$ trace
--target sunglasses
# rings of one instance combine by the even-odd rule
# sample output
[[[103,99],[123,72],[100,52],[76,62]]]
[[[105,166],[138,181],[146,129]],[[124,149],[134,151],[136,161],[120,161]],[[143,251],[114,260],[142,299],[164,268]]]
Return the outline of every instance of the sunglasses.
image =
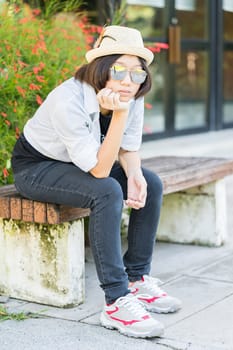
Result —
[[[110,75],[113,80],[123,80],[126,76],[128,72],[130,75],[131,81],[136,84],[141,84],[146,80],[147,74],[142,68],[137,68],[133,70],[127,70],[126,67],[119,65],[115,65],[110,68]]]

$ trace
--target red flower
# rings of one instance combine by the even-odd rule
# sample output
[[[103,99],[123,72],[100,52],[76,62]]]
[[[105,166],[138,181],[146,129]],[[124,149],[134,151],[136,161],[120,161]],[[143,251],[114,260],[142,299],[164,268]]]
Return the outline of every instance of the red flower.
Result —
[[[42,76],[36,75],[36,80],[37,78],[38,82],[42,82],[41,83],[45,82],[44,77],[45,76]]]
[[[24,62],[20,60],[18,60],[18,63],[21,68],[28,66],[29,65]]]
[[[145,108],[148,109],[152,109],[153,108],[152,104],[148,103],[145,103]]]
[[[168,49],[169,47],[170,46],[166,43],[155,43],[155,47],[156,46],[162,49]]]
[[[37,55],[39,50],[41,50],[46,53],[48,53],[48,51],[46,47],[46,43],[42,40],[38,41],[35,45],[32,50],[32,53]]]
[[[86,41],[88,44],[92,44],[94,40],[94,38],[92,36],[88,35],[86,37]]]
[[[2,168],[4,169],[2,170],[4,178],[7,178],[9,175],[9,173],[7,169],[6,168]]]
[[[37,16],[41,14],[41,10],[37,8],[38,9],[33,9],[32,11],[33,15]]]
[[[15,5],[14,10],[15,15],[16,14],[20,12],[21,10],[19,6]]]
[[[5,122],[8,127],[10,127],[11,123],[9,120],[5,119]]]
[[[163,49],[165,50],[169,48],[169,45],[166,43],[154,43],[153,45],[149,46],[147,46],[148,49],[155,53],[159,52]]]
[[[144,132],[148,134],[152,133],[152,128],[149,126],[145,125],[144,128]]]
[[[16,88],[20,95],[24,98],[25,98],[26,92],[26,90],[19,86],[16,86]]]
[[[20,24],[23,24],[28,22],[32,19],[28,17],[23,17],[25,18],[21,18],[19,21]]]
[[[31,83],[29,85],[29,89],[32,90],[40,90],[41,88],[41,87],[35,84]]]
[[[36,100],[39,105],[41,105],[43,102],[42,98],[38,95],[36,95]]]
[[[35,75],[38,74],[39,71],[41,71],[41,68],[39,67],[33,67],[33,71]]]
[[[18,49],[16,49],[16,56],[20,57],[21,55],[20,50]]]
[[[45,67],[45,63],[43,62],[41,62],[40,61],[39,66],[41,70]]]
[[[17,127],[15,127],[15,135],[16,139],[18,139],[20,134],[20,129]]]

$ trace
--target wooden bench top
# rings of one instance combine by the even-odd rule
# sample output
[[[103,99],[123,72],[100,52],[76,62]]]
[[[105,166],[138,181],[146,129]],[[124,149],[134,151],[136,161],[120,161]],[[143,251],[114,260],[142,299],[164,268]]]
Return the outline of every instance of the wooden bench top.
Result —
[[[159,157],[154,157],[143,160],[142,165],[155,172],[159,175],[163,183],[164,189],[164,194],[168,194],[205,184],[223,178],[228,175],[233,174],[233,160],[218,158],[194,157],[188,157],[163,156]],[[56,224],[88,216],[89,214],[89,209],[75,208],[57,204],[45,203],[29,200],[21,197],[17,192],[14,185],[0,186],[0,218],[11,218],[17,220],[22,220],[26,222],[30,222]]]
[[[163,182],[164,194],[167,194],[206,184],[215,181],[233,173],[233,159],[216,158],[198,157],[187,157],[165,156],[158,157],[153,157],[143,160],[142,165],[158,174]]]

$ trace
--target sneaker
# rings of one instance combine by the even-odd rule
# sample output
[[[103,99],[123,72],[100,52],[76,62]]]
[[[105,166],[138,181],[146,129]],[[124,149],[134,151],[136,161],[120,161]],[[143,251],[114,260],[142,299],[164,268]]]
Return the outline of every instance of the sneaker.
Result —
[[[167,295],[167,293],[162,290],[159,286],[162,282],[158,279],[145,275],[144,275],[140,281],[137,281],[131,284],[129,288],[132,294],[136,296],[144,306],[147,311],[159,313],[168,313],[178,311],[181,307],[181,301],[178,299]]]
[[[140,338],[153,337],[157,337],[161,336],[164,330],[164,326],[159,322],[154,319],[145,309],[141,303],[138,298],[129,293],[128,295],[118,298],[113,304],[109,305],[105,305],[104,309],[101,314],[100,323],[105,327],[111,329],[117,329],[121,333],[128,336],[133,337]]]

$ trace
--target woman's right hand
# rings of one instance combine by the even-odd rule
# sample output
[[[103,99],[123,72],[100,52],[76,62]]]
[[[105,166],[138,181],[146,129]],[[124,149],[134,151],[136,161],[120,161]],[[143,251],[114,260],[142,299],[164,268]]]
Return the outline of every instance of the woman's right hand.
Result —
[[[104,88],[97,93],[97,98],[101,109],[107,111],[111,110],[113,111],[111,120],[106,136],[99,149],[97,155],[98,161],[95,167],[90,170],[90,172],[94,177],[101,178],[108,177],[114,162],[117,159],[126,123],[128,116],[130,102],[126,102],[120,101],[120,94],[115,92],[108,88]]]
[[[97,97],[99,104],[102,108],[106,110],[119,111],[128,110],[129,108],[130,101],[126,102],[124,102],[120,101],[120,94],[108,88],[103,88],[98,92]]]

